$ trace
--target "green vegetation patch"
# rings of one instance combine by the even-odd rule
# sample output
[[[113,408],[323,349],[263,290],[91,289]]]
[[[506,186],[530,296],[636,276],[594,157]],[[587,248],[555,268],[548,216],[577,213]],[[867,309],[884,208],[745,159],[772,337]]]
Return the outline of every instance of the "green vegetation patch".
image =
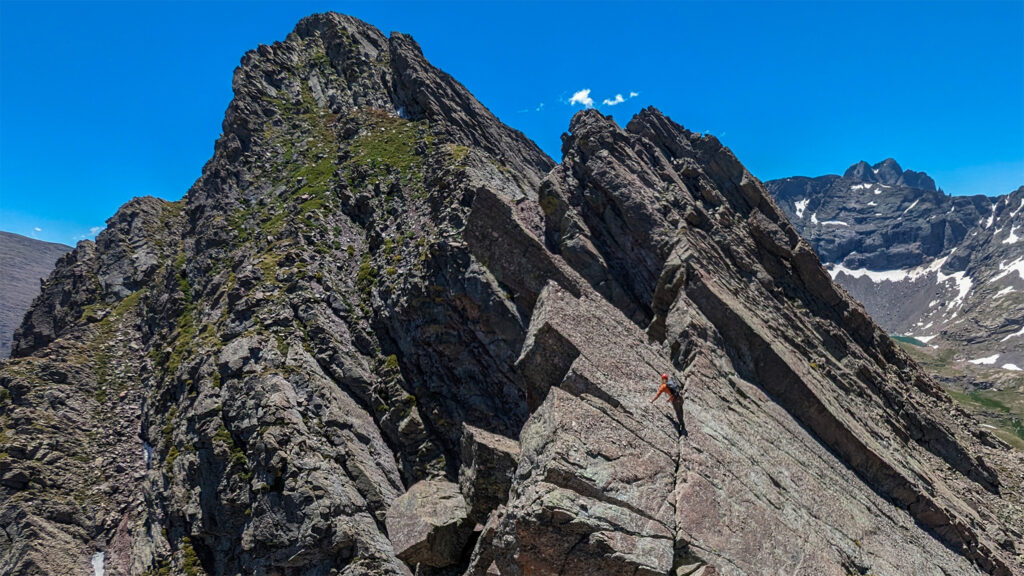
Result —
[[[383,110],[373,110],[364,113],[363,124],[366,128],[349,143],[349,158],[344,165],[348,170],[349,183],[352,187],[395,179],[401,184],[422,190],[425,171],[425,158],[433,149],[433,137],[426,121],[412,121],[393,116]]]

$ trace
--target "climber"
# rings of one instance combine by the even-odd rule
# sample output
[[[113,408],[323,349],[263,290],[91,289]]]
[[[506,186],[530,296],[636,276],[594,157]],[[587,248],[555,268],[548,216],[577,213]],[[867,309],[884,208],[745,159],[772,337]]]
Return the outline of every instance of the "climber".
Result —
[[[683,408],[683,387],[666,374],[661,374],[661,385],[651,403],[658,399],[663,393],[667,394],[667,400],[671,403],[677,418],[678,429],[681,434],[688,434],[685,426]]]
[[[667,401],[674,403],[677,401],[682,402],[682,392],[678,384],[666,374],[662,374],[661,377],[662,382],[655,397],[651,400],[651,404],[660,397],[663,393],[667,394]]]

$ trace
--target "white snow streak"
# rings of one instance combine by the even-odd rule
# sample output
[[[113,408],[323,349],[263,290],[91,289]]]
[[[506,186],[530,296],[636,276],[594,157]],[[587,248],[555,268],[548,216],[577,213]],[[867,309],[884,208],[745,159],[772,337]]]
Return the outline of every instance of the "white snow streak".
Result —
[[[849,226],[849,224],[845,222],[841,221],[835,221],[829,220],[831,221],[821,221],[820,224],[823,225]]]
[[[914,336],[912,337],[926,344],[931,340],[935,338],[938,335],[933,335],[929,336]]]
[[[1024,257],[1022,257],[1005,266],[1001,261],[999,267],[1001,272],[988,281],[991,282],[998,280],[1014,272],[1018,274],[1023,281],[1024,279]]]
[[[993,365],[1001,354],[997,354],[987,357],[973,360],[969,360],[969,363],[979,365]]]
[[[811,220],[812,224],[818,224],[819,222],[816,215],[816,212],[813,212],[811,216]]]
[[[872,185],[868,183],[861,183],[863,184],[859,184],[851,186],[851,190],[869,189],[873,186]]]
[[[1011,286],[1009,286],[1002,289],[994,295],[994,298],[998,298],[1015,291],[1015,289]]]
[[[956,305],[962,305],[964,298],[969,292],[973,283],[971,277],[965,277],[965,272],[961,271],[948,275],[944,275],[941,271],[937,270],[938,283],[943,283],[951,279],[955,280],[957,284],[958,296],[947,304],[947,310]]]
[[[1011,226],[1011,229],[1006,239],[1003,240],[1002,244],[1013,244],[1020,240],[1020,237],[1016,235],[1015,231],[1015,227]]]
[[[987,220],[983,221],[985,229],[989,228],[993,224],[997,207],[997,204],[993,204],[991,213]]]
[[[1023,327],[1017,332],[1009,335],[1000,340],[1000,342],[1004,342],[1012,338],[1017,337],[1024,336],[1024,327]]]
[[[1023,371],[1021,370],[1023,369],[1016,365],[1011,363],[1008,363],[1001,366],[1004,370],[1017,371]]]
[[[940,270],[946,261],[947,257],[943,257],[929,264],[907,269],[885,270],[877,271],[864,268],[856,269],[850,269],[840,265],[835,265],[828,271],[834,280],[841,273],[856,278],[865,276],[875,283],[890,282],[912,281],[935,272],[937,276],[937,283],[943,283],[953,279],[957,285],[958,295],[947,303],[946,309],[950,309],[963,304],[964,299],[971,289],[973,282],[971,278],[966,276],[964,270],[949,275],[943,274]],[[935,305],[938,301],[932,301],[928,307]]]
[[[1018,207],[1018,208],[1013,211],[1010,215],[1010,218],[1013,218],[1019,212],[1023,209],[1024,209],[1024,198],[1022,198],[1021,203]]]
[[[795,208],[797,217],[801,219],[803,218],[804,211],[809,203],[809,199],[803,199],[794,203]]]
[[[101,551],[94,554],[91,559],[91,563],[93,570],[94,576],[105,576],[104,563],[104,552]]]
[[[876,283],[887,281],[892,282],[897,282],[905,280],[915,280],[918,278],[937,271],[945,263],[946,257],[935,260],[927,266],[923,265],[915,268],[877,271],[869,270],[865,268],[851,269],[841,265],[836,265],[828,271],[834,279],[840,272],[856,278],[863,276],[867,277]]]
[[[920,199],[916,199],[915,201],[902,212],[902,214],[906,214],[907,212],[913,208],[918,204]]]
[[[877,206],[877,202],[873,201],[872,201],[867,204],[869,206]]]

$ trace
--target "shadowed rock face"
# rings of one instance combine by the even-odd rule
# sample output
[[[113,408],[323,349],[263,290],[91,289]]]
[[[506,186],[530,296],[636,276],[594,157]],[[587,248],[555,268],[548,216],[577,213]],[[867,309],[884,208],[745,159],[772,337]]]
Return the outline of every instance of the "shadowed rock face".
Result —
[[[948,196],[934,187],[934,182],[924,174],[902,169],[890,158],[871,167],[863,161],[849,168],[843,176],[827,175],[814,178],[796,177],[766,182],[767,187],[800,234],[810,242],[835,278],[888,332],[913,336],[930,345],[953,348],[962,359],[993,358],[994,366],[1024,366],[1024,277],[1017,268],[1024,270],[1024,188],[1002,196]]]
[[[0,459],[0,562],[10,574],[85,573],[99,550],[107,574],[545,574],[931,574],[1020,573],[1022,459],[964,415],[834,283],[761,185],[716,138],[691,133],[651,108],[623,128],[593,110],[574,117],[557,166],[523,136],[501,124],[459,84],[427,63],[409,36],[390,36],[346,16],[326,14],[303,19],[286,41],[248,53],[235,75],[235,94],[213,159],[183,201],[136,200],[121,209],[95,243],[81,244],[51,276],[18,334],[15,359],[0,367],[4,458]],[[687,386],[683,423],[666,403],[650,404],[658,374],[667,370]]]

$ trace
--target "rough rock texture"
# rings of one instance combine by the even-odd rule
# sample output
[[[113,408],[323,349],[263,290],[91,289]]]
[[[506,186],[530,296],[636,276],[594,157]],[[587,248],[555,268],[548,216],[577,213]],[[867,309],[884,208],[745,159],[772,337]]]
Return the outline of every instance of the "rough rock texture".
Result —
[[[397,556],[411,566],[416,567],[421,564],[429,567],[442,568],[457,564],[464,555],[463,550],[473,529],[468,518],[469,509],[456,484],[441,480],[424,480],[410,487],[408,491],[396,499],[387,512],[386,527]]]
[[[557,166],[523,136],[501,124],[459,84],[427,63],[413,41],[335,13],[304,18],[286,40],[243,57],[221,139],[201,178],[180,203],[138,199],[121,209],[95,243],[82,243],[51,275],[18,333],[14,359],[0,366],[0,564],[3,574],[88,574],[98,551],[106,574],[502,574],[1021,574],[1023,457],[978,427],[835,284],[762,186],[717,139],[689,132],[651,108],[623,128],[591,109],[574,117]],[[463,498],[467,546],[447,545],[438,559],[395,523],[401,516],[418,522],[453,511]],[[666,403],[650,404],[658,374],[666,370],[688,384],[683,423]],[[421,491],[436,495],[443,487],[445,510],[430,512]]]
[[[519,444],[516,440],[490,433],[482,429],[465,424],[462,438],[461,463],[459,473],[460,488],[470,508],[469,517],[474,523],[484,523],[491,512],[506,502],[511,485],[511,479],[519,460],[520,454]]]
[[[16,234],[0,231],[0,313],[0,359],[10,356],[12,338],[26,311],[39,292],[41,280],[45,279],[53,269],[58,258],[73,249],[69,246],[55,243],[44,242]]]
[[[1024,367],[1024,188],[1000,197],[945,195],[926,174],[902,169],[894,160],[888,159],[871,167],[863,161],[849,168],[843,176],[797,177],[771,181],[765,184],[799,232],[811,243],[835,280],[864,305],[873,318],[889,332],[911,336],[927,344],[955,350],[959,360],[991,358],[994,366]]]

